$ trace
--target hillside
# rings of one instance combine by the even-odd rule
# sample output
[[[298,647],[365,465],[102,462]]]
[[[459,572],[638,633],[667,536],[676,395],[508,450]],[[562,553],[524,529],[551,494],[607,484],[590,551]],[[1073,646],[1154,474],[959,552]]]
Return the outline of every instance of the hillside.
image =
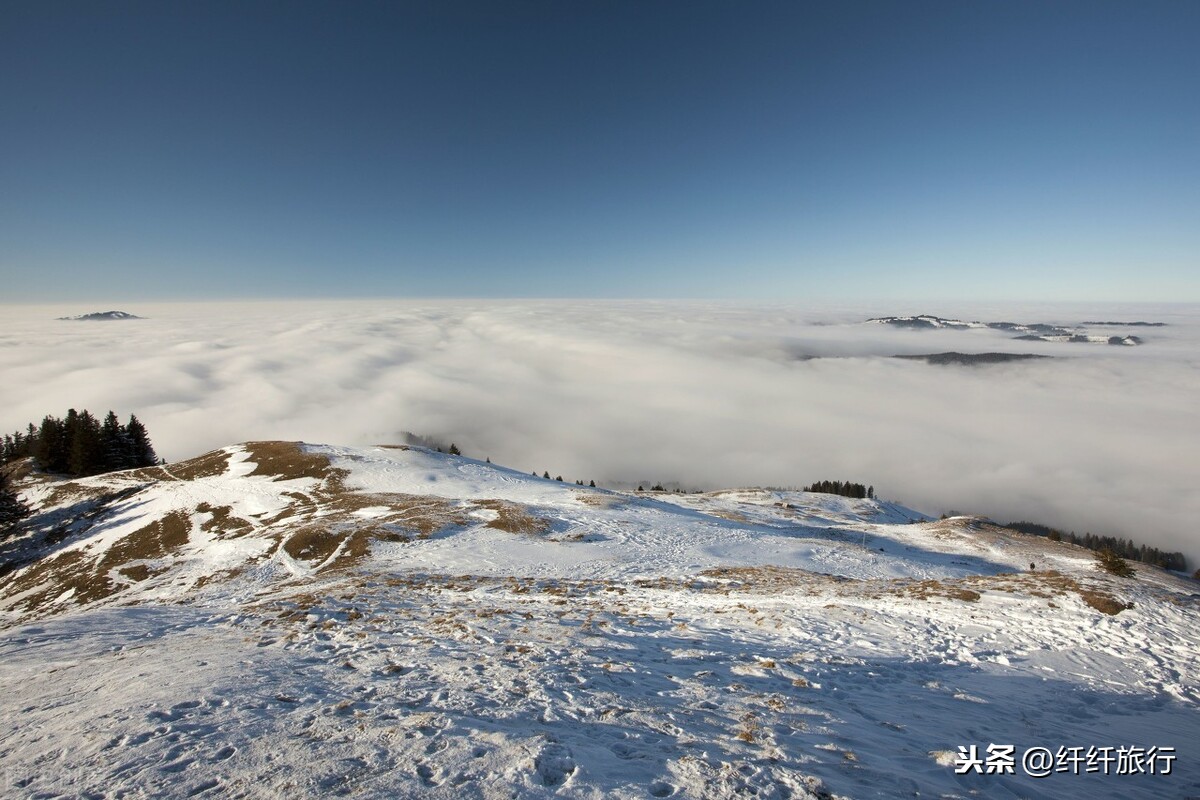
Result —
[[[415,447],[346,448],[254,441],[172,465],[65,481],[27,472],[18,482],[35,512],[28,533],[0,547],[0,666],[9,731],[0,742],[0,768],[27,795],[466,797],[826,797],[967,796],[1154,797],[1200,795],[1197,583],[1141,564],[1131,581],[1100,573],[1090,552],[965,517],[934,521],[896,504],[818,494],[747,489],[695,494],[617,492],[546,480],[490,464]],[[1030,747],[1176,747],[1171,775],[1054,774],[1039,780],[1023,775],[1019,755]],[[1015,775],[955,775],[958,747],[1015,744]]]

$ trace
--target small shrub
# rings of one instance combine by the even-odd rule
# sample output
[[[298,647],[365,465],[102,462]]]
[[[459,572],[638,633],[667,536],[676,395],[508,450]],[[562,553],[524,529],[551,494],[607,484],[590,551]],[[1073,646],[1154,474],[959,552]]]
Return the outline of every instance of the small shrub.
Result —
[[[1097,552],[1096,555],[1098,568],[1109,573],[1120,577],[1131,578],[1136,574],[1135,570],[1121,557],[1109,549],[1104,549]]]
[[[1081,591],[1080,596],[1086,603],[1094,609],[1104,614],[1113,615],[1119,614],[1120,612],[1132,607],[1132,603],[1126,603],[1119,601],[1111,596],[1100,592],[1090,591]]]

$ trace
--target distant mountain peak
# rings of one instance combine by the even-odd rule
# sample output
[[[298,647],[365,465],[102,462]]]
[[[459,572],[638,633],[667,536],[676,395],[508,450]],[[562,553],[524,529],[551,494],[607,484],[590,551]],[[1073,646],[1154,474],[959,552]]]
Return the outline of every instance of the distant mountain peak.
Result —
[[[96,312],[74,316],[59,317],[58,320],[85,321],[133,320],[144,318],[123,311],[111,310],[110,311]]]

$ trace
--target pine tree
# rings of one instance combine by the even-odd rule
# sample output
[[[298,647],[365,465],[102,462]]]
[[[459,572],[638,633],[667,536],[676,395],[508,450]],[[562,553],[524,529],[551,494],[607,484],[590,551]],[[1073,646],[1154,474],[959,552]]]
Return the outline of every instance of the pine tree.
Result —
[[[104,467],[109,470],[121,470],[133,466],[130,455],[131,445],[125,428],[120,423],[115,413],[111,409],[106,416],[101,426],[101,443]]]
[[[1101,569],[1116,576],[1129,578],[1135,575],[1135,570],[1118,554],[1107,547],[1096,552],[1097,566]]]
[[[595,488],[596,486],[594,479],[589,481],[589,485],[591,488]]]
[[[73,475],[92,475],[104,470],[103,449],[100,423],[85,409],[76,415],[71,439],[68,463],[68,472]]]
[[[35,457],[45,470],[52,472],[62,473],[67,471],[69,453],[64,422],[48,414],[42,421],[38,436],[38,445],[34,453]]]
[[[129,453],[132,467],[155,466],[158,462],[158,457],[152,446],[145,428],[135,415],[131,415],[129,421],[126,426],[126,430],[130,444]]]
[[[448,453],[452,455],[458,456],[462,455],[460,450],[455,443],[452,442],[449,448]]]
[[[9,533],[21,519],[27,516],[30,512],[29,508],[11,486],[7,473],[0,469],[0,536]]]

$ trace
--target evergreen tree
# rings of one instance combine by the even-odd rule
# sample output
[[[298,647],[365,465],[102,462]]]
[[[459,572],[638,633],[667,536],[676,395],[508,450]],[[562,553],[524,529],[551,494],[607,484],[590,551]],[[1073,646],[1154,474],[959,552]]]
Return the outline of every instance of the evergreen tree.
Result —
[[[589,481],[589,485],[591,488],[595,488],[596,486],[594,479]]]
[[[69,455],[66,428],[63,422],[48,414],[42,421],[38,436],[38,445],[34,453],[35,457],[46,471],[62,473],[67,471]]]
[[[30,513],[29,508],[11,486],[9,478],[6,472],[0,469],[0,537],[10,532],[18,522]]]
[[[73,475],[91,475],[105,470],[100,424],[86,409],[76,415],[70,439],[70,450],[68,460],[68,472]]]
[[[115,413],[110,409],[101,426],[101,437],[102,456],[105,467],[114,470],[125,469],[132,466],[131,455],[132,446],[125,427],[121,425]]]
[[[462,455],[460,450],[455,443],[452,442],[448,450],[449,454],[457,456]]]
[[[145,428],[135,415],[131,415],[126,427],[126,431],[131,445],[129,450],[131,465],[136,467],[155,466],[158,462],[158,457],[152,446]]]

